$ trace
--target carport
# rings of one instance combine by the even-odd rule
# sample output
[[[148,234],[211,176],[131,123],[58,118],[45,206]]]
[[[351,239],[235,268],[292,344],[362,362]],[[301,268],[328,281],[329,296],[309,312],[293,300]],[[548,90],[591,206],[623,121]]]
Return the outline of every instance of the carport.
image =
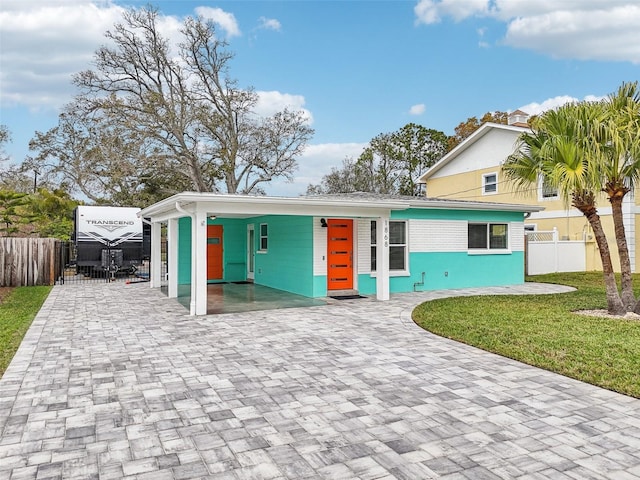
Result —
[[[286,292],[261,285],[257,285],[252,282],[226,282],[207,285],[207,314],[220,314],[241,313],[279,309],[308,307],[326,305],[328,300],[312,298]],[[190,304],[190,285],[183,285],[178,288],[178,302],[189,310]],[[166,293],[166,289],[162,288],[163,292]]]
[[[346,203],[344,198],[308,197],[276,197],[184,192],[163,200],[142,210],[139,215],[151,222],[151,261],[150,288],[161,288],[162,282],[161,232],[164,224],[167,230],[167,289],[169,297],[178,297],[178,289],[188,287],[190,291],[189,311],[191,315],[205,315],[208,310],[208,267],[211,262],[203,261],[208,255],[208,244],[215,243],[207,230],[221,222],[234,222],[237,233],[233,241],[249,245],[245,259],[226,264],[238,279],[260,283],[264,281],[253,277],[253,260],[255,254],[267,253],[260,250],[263,241],[268,241],[260,229],[269,223],[261,219],[272,219],[279,229],[268,233],[282,235],[287,225],[303,221],[310,232],[292,230],[288,240],[289,250],[286,257],[278,258],[282,269],[281,277],[287,277],[286,268],[290,263],[301,262],[307,264],[309,269],[327,269],[326,251],[314,251],[312,230],[326,227],[327,218],[348,219],[366,218],[376,222],[377,247],[376,252],[377,274],[375,290],[377,300],[389,300],[389,257],[388,226],[391,210],[403,210],[409,208],[409,204],[401,200],[389,200],[353,199]],[[289,278],[288,282],[294,284],[299,281],[317,282],[310,287],[312,297],[327,296],[326,277],[316,275],[312,280]],[[273,279],[278,275],[277,270],[263,285],[278,288],[279,283]],[[190,278],[181,280],[187,270]],[[247,225],[242,232],[243,222]],[[258,231],[252,226],[258,226]]]

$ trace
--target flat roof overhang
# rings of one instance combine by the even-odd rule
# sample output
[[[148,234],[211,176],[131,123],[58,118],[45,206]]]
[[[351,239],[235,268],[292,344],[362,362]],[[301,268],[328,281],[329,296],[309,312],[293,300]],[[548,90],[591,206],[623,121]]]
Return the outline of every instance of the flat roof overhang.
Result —
[[[182,217],[188,214],[203,213],[228,218],[246,218],[264,215],[297,215],[351,217],[374,217],[389,216],[390,212],[406,210],[410,208],[431,209],[504,211],[537,212],[545,209],[539,206],[432,199],[409,199],[405,198],[391,199],[365,199],[335,196],[335,198],[293,197],[275,197],[231,194],[183,192],[164,199],[140,211],[138,215],[157,222]]]

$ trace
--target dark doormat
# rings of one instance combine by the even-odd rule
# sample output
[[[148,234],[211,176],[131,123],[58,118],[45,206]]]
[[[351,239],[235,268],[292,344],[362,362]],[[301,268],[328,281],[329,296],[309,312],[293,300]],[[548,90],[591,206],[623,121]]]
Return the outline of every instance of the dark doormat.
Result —
[[[346,295],[344,296],[330,296],[328,297],[333,299],[340,300],[345,300],[363,298],[368,298],[363,296],[357,295]]]
[[[244,281],[233,281],[235,282],[230,282],[234,284],[240,284],[238,285],[245,284],[251,284],[254,282]]]

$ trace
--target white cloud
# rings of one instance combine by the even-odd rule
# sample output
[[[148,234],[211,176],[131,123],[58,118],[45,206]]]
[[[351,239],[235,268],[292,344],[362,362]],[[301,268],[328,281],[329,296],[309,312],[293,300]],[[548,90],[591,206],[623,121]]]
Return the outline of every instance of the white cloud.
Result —
[[[295,95],[283,93],[276,91],[257,91],[258,97],[258,102],[255,109],[256,113],[262,116],[267,116],[275,114],[276,112],[284,110],[286,108],[295,111],[303,111],[309,124],[313,124],[313,117],[310,111],[304,108],[305,102],[305,98],[301,95]]]
[[[35,1],[13,0],[1,0],[0,9],[0,105],[8,107],[22,105],[36,111],[54,111],[69,101],[76,91],[71,81],[74,74],[91,67],[91,63],[96,50],[107,42],[104,36],[105,32],[112,29],[116,23],[121,22],[125,9],[108,0],[41,0]],[[200,7],[197,12],[217,23],[230,36],[239,35],[240,31],[234,16],[219,9]],[[157,21],[159,32],[176,46],[180,39],[181,18],[159,14]]]
[[[8,105],[22,104],[34,108],[56,108],[68,101],[73,91],[71,80],[73,74],[88,67],[96,49],[105,42],[104,33],[122,18],[123,9],[110,3],[99,6],[91,2],[21,2],[3,1],[0,8],[0,84],[0,103]]]
[[[470,16],[488,13],[488,0],[420,0],[414,9],[417,19],[417,23],[431,24],[440,22],[443,16],[449,16],[458,21],[462,20]]]
[[[308,145],[298,162],[299,167],[291,183],[283,180],[279,180],[271,182],[264,187],[266,191],[269,195],[280,196],[297,196],[305,193],[309,184],[317,184],[321,182],[323,176],[331,172],[331,168],[340,168],[344,159],[348,157],[357,158],[362,152],[367,145],[366,143],[330,143],[324,144]]]
[[[495,0],[493,7],[489,9],[492,15],[501,20],[506,21],[520,17],[531,17],[559,11],[574,12],[607,10],[627,5],[634,5],[637,3],[633,0],[564,0],[560,1],[556,0],[539,0],[528,2],[524,2],[521,0]]]
[[[421,0],[414,8],[414,12],[416,16],[416,23],[420,23],[429,24],[438,23],[441,19],[438,7],[433,0]]]
[[[580,99],[566,95],[558,96],[547,99],[540,103],[534,102],[519,107],[518,109],[530,115],[538,115],[548,110],[552,110],[568,103],[577,102],[581,101]],[[606,97],[601,96],[588,95],[581,100],[588,101],[599,101]]]
[[[483,28],[478,28],[476,31],[480,39],[477,45],[481,48],[489,48],[490,46],[489,42],[485,40],[483,40],[484,36],[487,31],[487,27],[481,27]]]
[[[520,0],[420,0],[415,7],[416,23],[429,24],[437,23],[447,16],[458,22],[470,17],[490,17],[506,23],[506,33],[502,43],[510,46],[532,50],[559,58],[572,58],[592,60],[627,61],[640,64],[640,6],[636,0],[562,0],[539,0],[528,2]]]
[[[640,6],[628,6],[598,11],[579,11],[573,12],[563,11],[551,12],[535,16],[515,19],[509,23],[505,39],[506,44],[516,47],[529,49],[561,58],[568,58],[640,62]]]
[[[260,24],[258,28],[269,30],[280,31],[281,29],[281,23],[276,19],[271,19],[264,17],[260,17],[259,20]]]
[[[412,115],[421,115],[425,112],[426,108],[425,104],[417,104],[410,107],[409,114]]]
[[[232,13],[226,12],[220,8],[204,7],[196,7],[195,12],[199,15],[210,20],[221,27],[222,29],[226,31],[228,37],[240,36],[241,32],[236,19]]]

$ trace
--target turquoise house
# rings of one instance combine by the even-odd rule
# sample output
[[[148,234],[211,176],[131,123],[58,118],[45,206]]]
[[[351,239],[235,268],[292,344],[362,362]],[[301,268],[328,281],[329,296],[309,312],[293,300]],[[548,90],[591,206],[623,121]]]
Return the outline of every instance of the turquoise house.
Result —
[[[163,284],[161,244],[162,231],[166,231],[167,245],[166,260],[169,297],[177,297],[179,287],[190,286],[190,314],[195,315],[207,314],[207,284],[246,281],[309,297],[324,297],[348,293],[374,296],[383,302],[395,293],[456,288],[522,284],[524,280],[524,217],[532,212],[542,210],[535,206],[367,194],[363,193],[299,197],[293,198],[184,192],[165,199],[142,210],[139,215],[150,220],[152,233],[151,288],[158,288]]]

